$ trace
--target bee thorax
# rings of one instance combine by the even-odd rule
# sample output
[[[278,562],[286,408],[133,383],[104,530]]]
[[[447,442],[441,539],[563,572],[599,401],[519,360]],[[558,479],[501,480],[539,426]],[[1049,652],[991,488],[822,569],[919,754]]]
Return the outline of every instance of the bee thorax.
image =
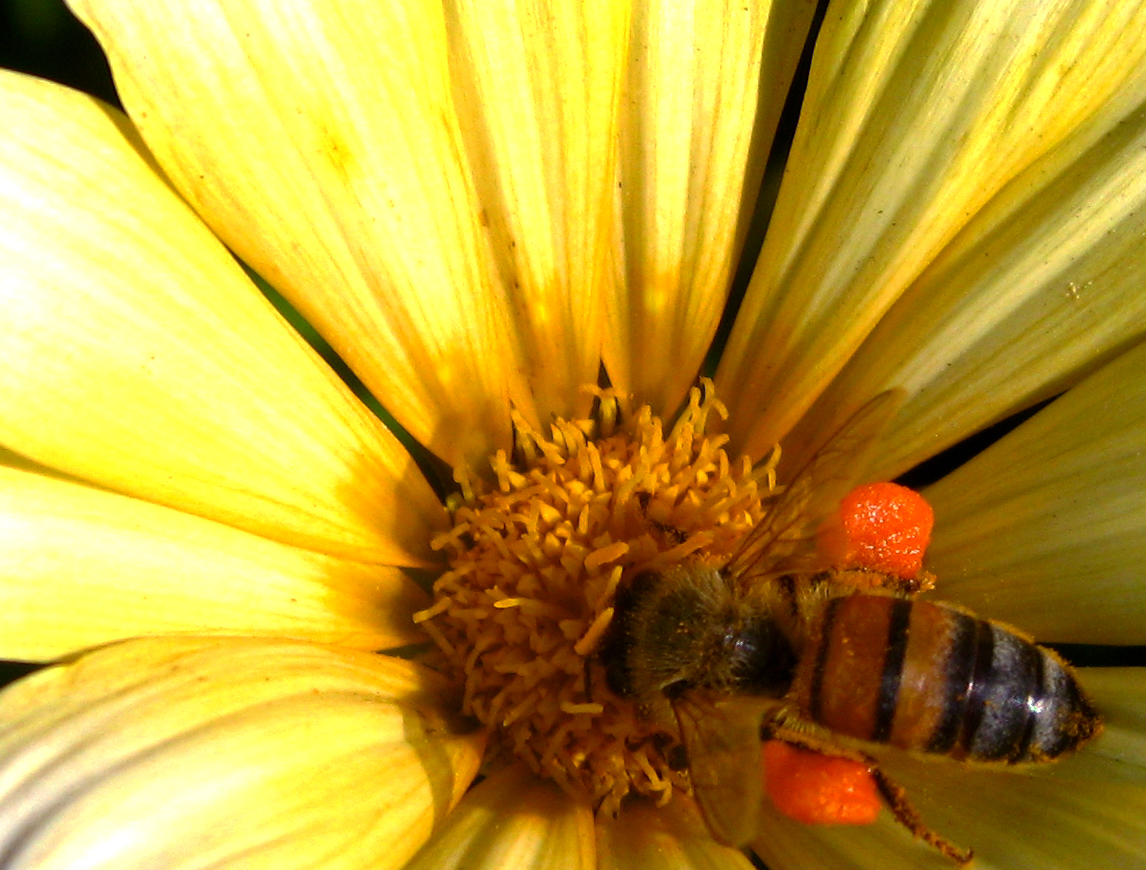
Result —
[[[622,696],[646,700],[660,693],[672,698],[691,688],[703,688],[727,693],[781,697],[792,683],[798,656],[766,607],[740,599],[717,570],[680,567],[666,572],[646,572],[635,576],[617,596],[617,613],[602,654],[611,690]]]

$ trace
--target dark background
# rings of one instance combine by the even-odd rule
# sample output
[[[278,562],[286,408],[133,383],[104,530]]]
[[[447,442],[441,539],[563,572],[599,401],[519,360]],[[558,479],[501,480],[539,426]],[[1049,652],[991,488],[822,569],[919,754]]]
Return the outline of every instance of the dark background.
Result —
[[[62,82],[95,95],[110,102],[116,102],[111,76],[103,55],[93,37],[72,15],[61,0],[0,0],[0,66],[25,72]]]

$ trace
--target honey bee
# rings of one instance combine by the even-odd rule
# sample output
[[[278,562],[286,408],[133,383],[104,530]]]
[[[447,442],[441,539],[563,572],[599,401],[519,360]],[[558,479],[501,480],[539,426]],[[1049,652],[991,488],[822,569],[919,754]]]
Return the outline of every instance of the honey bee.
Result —
[[[903,397],[899,390],[880,394],[849,419],[797,475],[723,565],[686,564],[636,574],[622,583],[599,655],[612,691],[635,702],[640,714],[653,722],[675,720],[692,788],[714,838],[740,848],[756,837],[764,797],[761,773],[762,735],[832,754],[868,759],[881,794],[898,821],[961,864],[972,856],[930,831],[862,746],[877,743],[964,761],[1010,764],[1048,761],[1080,746],[1100,731],[1102,722],[1070,669],[1056,654],[1001,623],[976,617],[953,605],[913,599],[920,586],[891,576],[876,575],[876,587],[856,585],[850,572],[823,565],[815,543],[821,520],[835,511]]]

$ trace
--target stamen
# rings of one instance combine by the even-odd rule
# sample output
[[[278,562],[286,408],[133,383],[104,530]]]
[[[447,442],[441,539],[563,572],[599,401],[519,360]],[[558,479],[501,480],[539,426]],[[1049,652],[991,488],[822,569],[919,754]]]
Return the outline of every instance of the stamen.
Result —
[[[580,656],[585,656],[594,651],[599,641],[611,623],[614,615],[614,609],[610,606],[597,615],[588,629],[573,646],[574,652]]]
[[[564,701],[559,705],[562,712],[573,715],[582,713],[589,714],[598,714],[604,712],[604,705],[599,703],[585,703],[577,704]]]

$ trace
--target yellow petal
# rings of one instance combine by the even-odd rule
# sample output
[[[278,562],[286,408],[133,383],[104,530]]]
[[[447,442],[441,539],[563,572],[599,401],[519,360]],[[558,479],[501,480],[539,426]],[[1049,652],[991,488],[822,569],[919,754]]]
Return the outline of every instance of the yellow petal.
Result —
[[[524,350],[528,377],[542,420],[551,414],[584,416],[593,398],[580,388],[597,382],[605,299],[603,291],[612,267],[612,217],[616,157],[615,128],[628,33],[629,3],[616,0],[545,0],[506,4],[463,0],[448,10],[458,109],[492,240],[495,259]]]
[[[504,298],[494,285],[475,192],[451,99],[445,25],[441,8],[418,0],[368,4],[216,2],[76,2],[71,5],[97,35],[108,54],[122,100],[172,182],[223,240],[281,293],[309,320],[407,430],[446,460],[487,452],[491,442],[509,446],[508,392],[520,365],[508,333]]]
[[[986,615],[1011,622],[1043,640],[1115,644],[1146,644],[1146,590],[1140,567],[1146,557],[1146,386],[1146,343],[1130,350],[1060,398],[984,452],[924,492],[937,516],[927,564],[940,578],[940,593]]]
[[[1139,254],[1146,227],[1146,118],[1136,109],[1129,114],[1111,113],[1088,120],[1064,143],[1017,178],[984,208],[896,303],[784,443],[785,451],[797,468],[801,457],[866,398],[892,386],[908,390],[909,398],[885,437],[874,476],[890,478],[994,421],[1065,389],[1146,331],[1146,261]]]
[[[439,504],[405,451],[258,294],[233,259],[154,172],[124,116],[93,99],[35,79],[4,73],[0,80],[8,123],[0,126],[0,256],[5,265],[0,298],[7,324],[0,334],[0,443],[34,460],[138,497],[175,507],[285,542],[369,561],[416,564],[429,558],[428,537],[445,520]]]
[[[598,840],[599,870],[748,870],[752,866],[741,852],[721,845],[713,840],[696,805],[687,794],[675,794],[667,806],[658,809],[648,800],[634,800],[625,804],[618,819],[602,821],[599,825]]]
[[[759,456],[786,433],[899,296],[982,207],[1007,184],[1055,148],[1094,113],[1122,114],[1146,95],[1146,6],[1135,0],[1085,0],[1036,5],[1020,0],[984,3],[973,0],[872,0],[834,9],[825,19],[789,164],[761,256],[718,373],[718,391],[730,407],[733,444]]]
[[[0,694],[0,797],[6,810],[0,817],[0,847],[9,866],[45,869],[150,868],[399,868],[449,812],[476,772],[483,739],[460,732],[449,717],[447,696],[436,676],[408,662],[285,641],[154,639],[116,645],[29,677]]]
[[[46,660],[133,636],[167,634],[225,634],[285,637],[367,649],[384,649],[422,640],[410,616],[425,603],[425,594],[399,569],[342,560],[291,547],[205,519],[127,497],[0,466],[0,648],[0,659]]]
[[[523,766],[517,765],[503,770],[489,777],[468,793],[447,820],[445,824],[407,866],[407,870],[568,870],[591,870],[595,869],[593,811],[585,800],[577,800],[561,790],[551,781],[541,779]]]
[[[756,2],[704,3],[648,0],[636,4],[621,125],[620,209],[623,238],[624,274],[610,303],[610,330],[604,359],[612,381],[663,415],[674,411],[695,379],[722,312],[737,256],[752,212],[763,166],[815,5]]]

